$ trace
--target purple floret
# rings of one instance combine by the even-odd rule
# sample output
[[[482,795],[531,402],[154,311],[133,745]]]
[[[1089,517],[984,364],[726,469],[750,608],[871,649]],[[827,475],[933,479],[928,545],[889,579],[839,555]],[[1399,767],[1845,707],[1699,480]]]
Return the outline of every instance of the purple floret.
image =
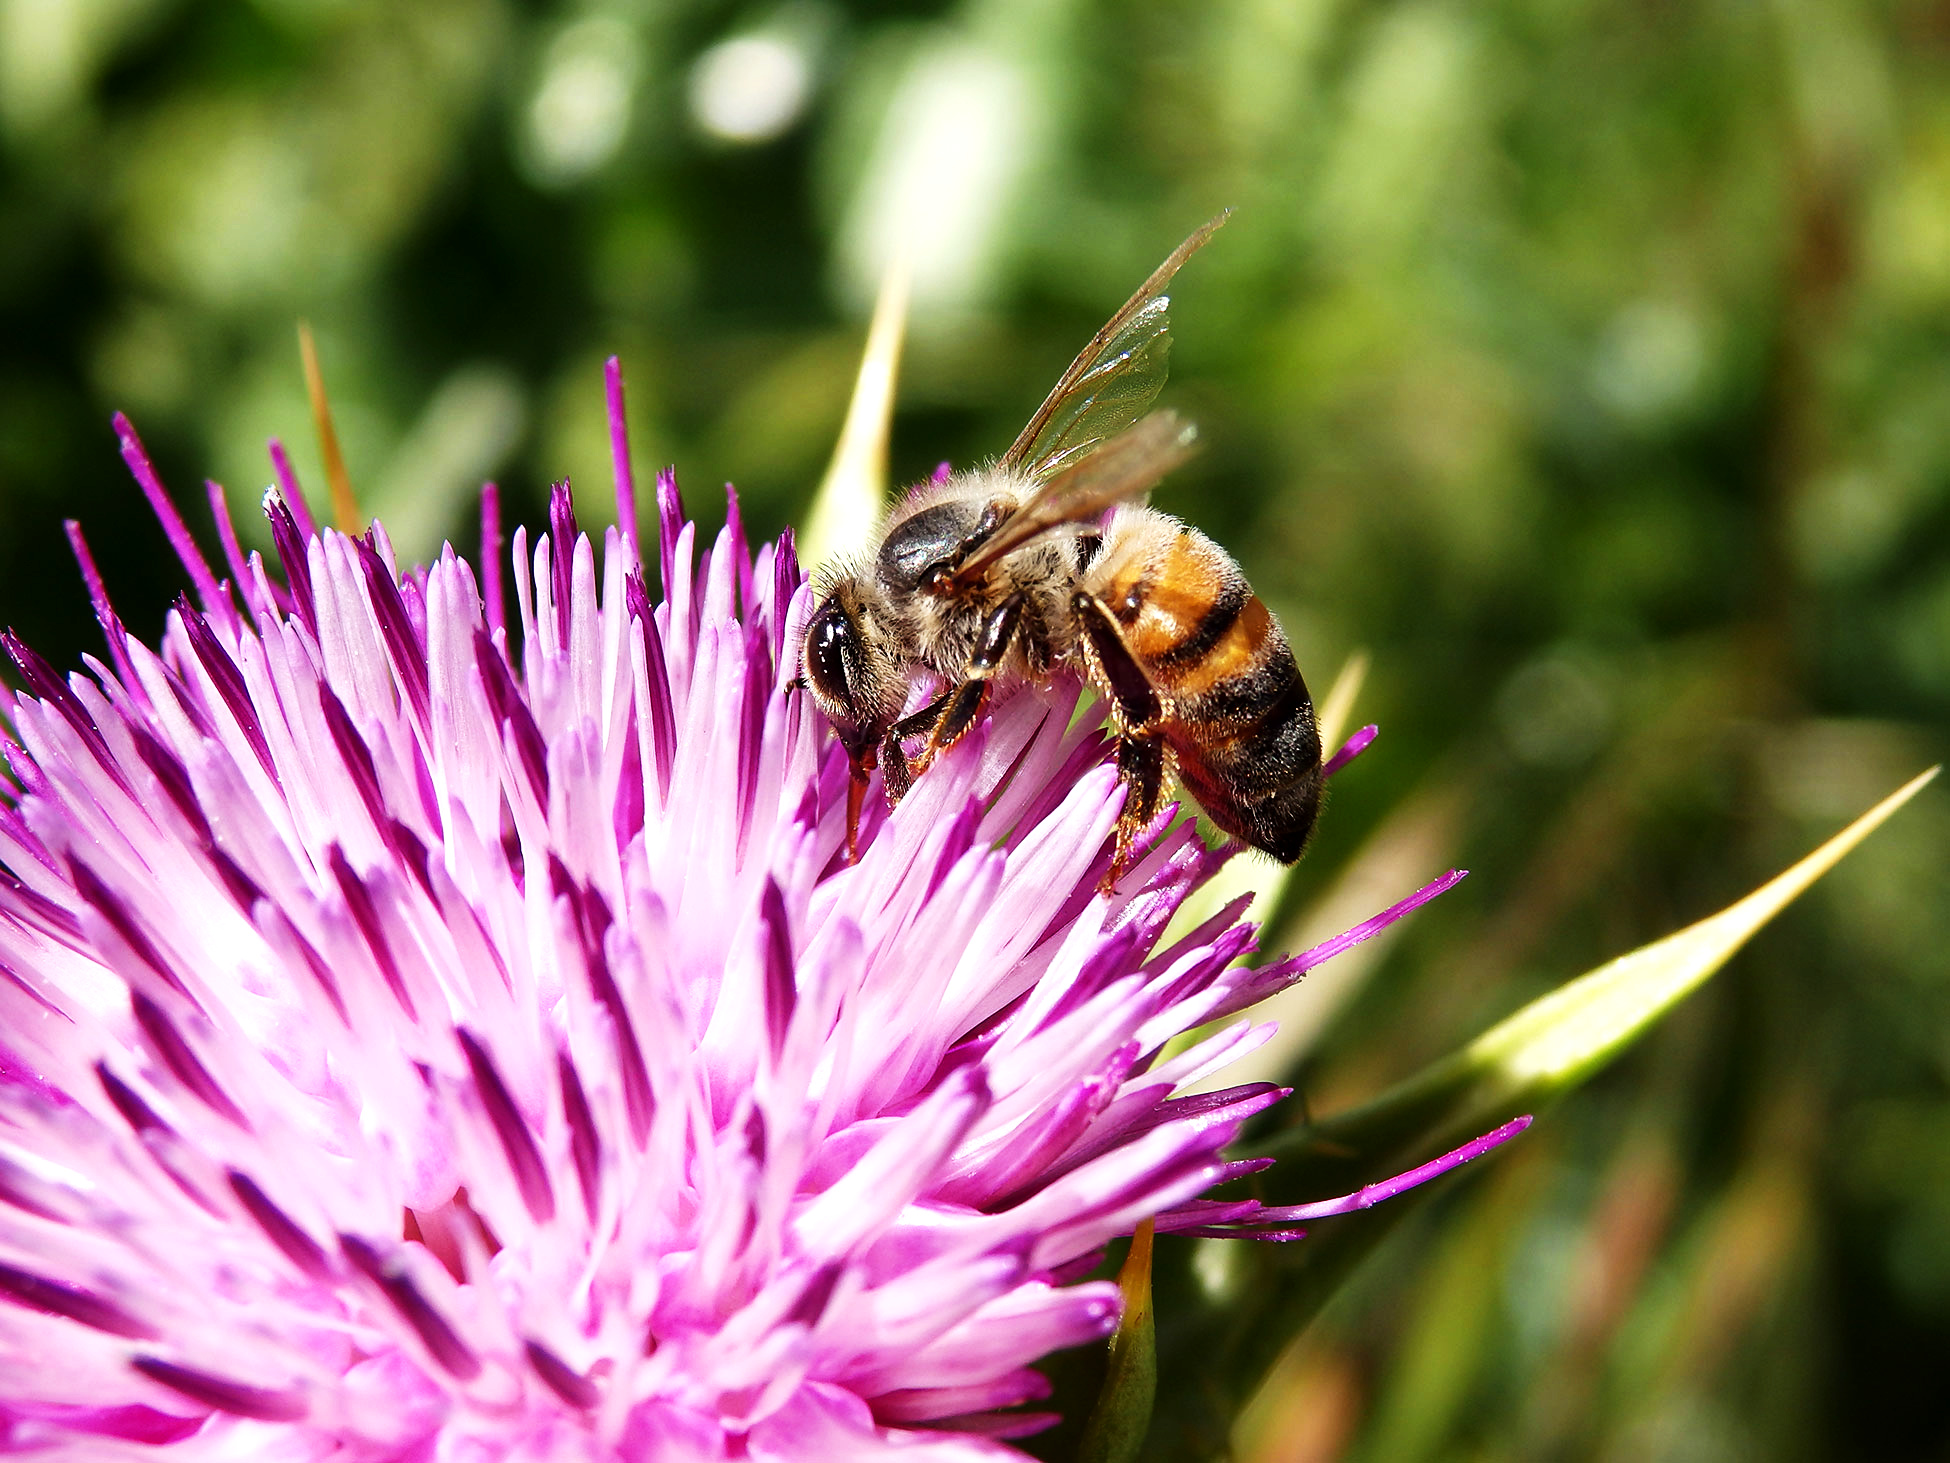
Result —
[[[1201,1197],[1245,1170],[1222,1151],[1278,1088],[1186,1089],[1265,1035],[1243,1016],[1181,1050],[1176,1038],[1286,985],[1342,944],[1251,971],[1236,910],[1167,945],[1171,916],[1218,863],[1187,822],[1154,830],[1114,896],[1100,897],[1120,788],[1076,683],[1020,689],[891,810],[873,798],[857,865],[844,857],[847,757],[793,676],[809,594],[787,539],[750,553],[738,515],[700,557],[671,475],[657,479],[659,599],[639,558],[620,377],[608,378],[621,530],[583,535],[566,484],[551,497],[548,535],[513,534],[512,615],[501,603],[499,495],[483,494],[485,580],[451,550],[403,574],[384,533],[314,531],[282,452],[269,512],[283,583],[219,521],[228,581],[206,563],[125,420],[121,447],[192,579],[155,650],[126,635],[77,530],[72,534],[111,660],[65,679],[9,635],[23,690],[10,696],[0,831],[0,1451],[220,1459],[1016,1458],[1005,1439],[1044,1424],[1039,1357],[1105,1336],[1120,1314],[1116,1286],[1077,1278],[1110,1241],[1152,1217],[1162,1232],[1285,1236],[1318,1212]],[[1359,940],[1453,881],[1444,880],[1344,938]]]

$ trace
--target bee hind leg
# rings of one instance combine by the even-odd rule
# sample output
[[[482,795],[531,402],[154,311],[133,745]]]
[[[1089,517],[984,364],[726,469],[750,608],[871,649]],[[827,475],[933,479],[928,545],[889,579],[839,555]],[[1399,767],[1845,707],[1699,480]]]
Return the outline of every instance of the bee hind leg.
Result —
[[[1137,838],[1157,815],[1169,766],[1163,732],[1167,706],[1125,644],[1110,611],[1094,596],[1081,590],[1072,595],[1071,607],[1080,628],[1087,669],[1093,685],[1112,701],[1118,771],[1126,789],[1125,805],[1116,824],[1112,862],[1098,892],[1109,894],[1130,866]]]
[[[1166,744],[1161,736],[1139,730],[1120,735],[1116,747],[1117,769],[1126,790],[1125,802],[1116,825],[1113,858],[1098,892],[1112,894],[1117,883],[1129,869],[1137,839],[1156,817],[1162,797],[1166,771]]]

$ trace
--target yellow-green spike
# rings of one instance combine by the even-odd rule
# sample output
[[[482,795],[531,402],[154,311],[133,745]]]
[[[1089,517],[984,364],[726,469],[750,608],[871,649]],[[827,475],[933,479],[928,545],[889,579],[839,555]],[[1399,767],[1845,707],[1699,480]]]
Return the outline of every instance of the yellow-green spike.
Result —
[[[346,534],[356,534],[364,531],[366,523],[353,493],[335,430],[313,336],[308,320],[298,321],[298,334],[305,380],[336,524]]]
[[[1917,776],[1777,877],[1722,912],[1608,964],[1535,1002],[1475,1040],[1453,1060],[1474,1079],[1486,1111],[1501,1096],[1520,1094],[1525,1103],[1548,1098],[1588,1074],[1721,967],[1749,939],[1939,774],[1938,766]]]
[[[815,497],[797,548],[802,563],[813,565],[864,541],[879,517],[886,497],[888,447],[895,391],[909,302],[911,270],[904,250],[896,254],[882,281],[851,401],[831,462]]]
[[[1578,977],[1523,1008],[1457,1051],[1360,1107],[1278,1136],[1264,1146],[1267,1153],[1318,1148],[1385,1154],[1435,1131],[1439,1137],[1478,1133],[1515,1114],[1540,1111],[1598,1071],[1722,967],[1750,938],[1933,779],[1941,769],[1933,767],[1906,784],[1774,879],[1723,911]]]
[[[1077,1456],[1081,1463],[1133,1463],[1140,1457],[1156,1399],[1157,1361],[1152,1292],[1153,1220],[1147,1219],[1138,1224],[1117,1281],[1123,1297],[1123,1315],[1117,1331],[1111,1336],[1106,1374],[1098,1403],[1087,1425]]]
[[[1358,648],[1349,655],[1320,705],[1317,715],[1318,735],[1324,756],[1331,756],[1339,749],[1352,716],[1352,712],[1371,665],[1371,656],[1365,648]]]

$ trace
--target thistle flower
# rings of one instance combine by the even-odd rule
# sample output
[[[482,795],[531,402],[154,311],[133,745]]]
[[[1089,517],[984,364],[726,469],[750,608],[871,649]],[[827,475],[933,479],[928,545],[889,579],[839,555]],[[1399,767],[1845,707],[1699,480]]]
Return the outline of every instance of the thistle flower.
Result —
[[[1048,1418],[1012,1410],[1045,1394],[1037,1358],[1105,1335],[1118,1319],[1117,1287],[1086,1278],[1111,1240],[1151,1217],[1161,1233],[1294,1237],[1306,1217],[1371,1202],[1382,1189],[1298,1211],[1202,1196],[1254,1167],[1221,1156],[1242,1122],[1283,1095],[1268,1083],[1186,1092],[1266,1034],[1240,1012],[1453,883],[1452,874],[1328,946],[1251,970],[1239,905],[1167,944],[1173,912],[1220,861],[1188,824],[1157,831],[1113,897],[1098,896],[1119,787],[1074,683],[1009,698],[894,811],[870,809],[856,866],[843,858],[847,760],[791,678],[808,595],[788,537],[751,552],[736,512],[701,560],[671,476],[656,483],[662,599],[653,603],[636,544],[634,487],[619,447],[618,519],[597,553],[558,486],[544,536],[512,535],[518,657],[504,616],[496,497],[484,495],[481,574],[449,548],[430,567],[401,569],[384,533],[314,531],[294,481],[266,499],[283,581],[243,554],[213,485],[228,579],[208,565],[121,418],[124,453],[189,571],[157,651],[123,632],[77,529],[70,529],[110,652],[67,680],[8,634],[18,676],[0,825],[0,1450],[94,1457],[441,1459],[996,1457]]]

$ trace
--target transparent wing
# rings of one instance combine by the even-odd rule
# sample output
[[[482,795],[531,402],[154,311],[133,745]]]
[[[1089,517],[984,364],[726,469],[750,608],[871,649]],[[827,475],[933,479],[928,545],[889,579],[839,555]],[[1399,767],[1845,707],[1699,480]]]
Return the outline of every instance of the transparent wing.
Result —
[[[1038,538],[1071,526],[1090,523],[1107,509],[1145,494],[1164,476],[1191,455],[1197,430],[1173,411],[1159,411],[1148,416],[1083,459],[1063,469],[1008,519],[954,571],[957,582],[974,583],[993,563]]]
[[[1020,464],[1005,456],[1004,465],[1019,468],[1034,480],[1051,476],[1138,420],[1158,396],[1167,378],[1170,345],[1169,296],[1161,295],[1144,302],[1060,399],[1037,437],[1025,446]]]
[[[1154,402],[1167,377],[1169,349],[1169,298],[1163,291],[1182,264],[1220,228],[1230,214],[1220,214],[1187,238],[1155,271],[1074,360],[1003,457],[1000,466],[1039,481],[1051,478],[1136,422]]]

